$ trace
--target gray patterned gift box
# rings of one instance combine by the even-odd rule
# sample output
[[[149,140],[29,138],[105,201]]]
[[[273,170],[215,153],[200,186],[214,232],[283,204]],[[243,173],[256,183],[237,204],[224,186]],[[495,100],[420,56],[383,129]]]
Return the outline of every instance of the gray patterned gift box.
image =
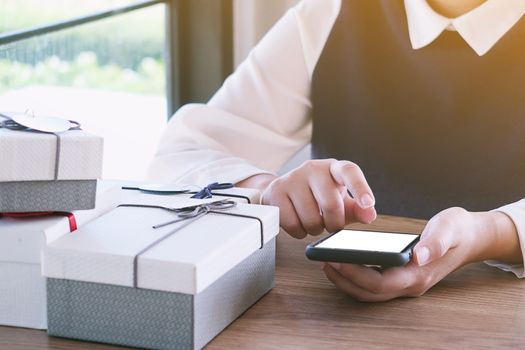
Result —
[[[85,226],[73,235],[64,236],[47,247],[43,257],[43,272],[47,279],[48,301],[48,331],[50,335],[98,342],[153,349],[189,349],[202,348],[212,339],[273,287],[275,262],[275,237],[279,230],[278,209],[274,207],[244,204],[222,207],[216,203],[234,203],[227,200],[199,200],[184,198],[155,198],[155,205],[145,200],[145,196],[136,196],[140,203],[118,208]],[[158,224],[174,222],[164,226]]]
[[[103,139],[99,137],[80,130],[73,130],[53,134],[22,130],[12,130],[5,128],[0,128],[0,212],[66,211],[92,209],[95,207],[96,188],[96,179],[100,178],[102,174]]]
[[[0,325],[30,328],[47,329],[46,296],[46,284],[41,272],[41,251],[48,244],[64,235],[74,234],[75,227],[79,227],[113,209],[121,202],[121,190],[119,186],[101,181],[97,189],[97,207],[93,210],[75,211],[71,213],[57,213],[48,215],[28,217],[13,217],[0,215]]]
[[[19,212],[67,211],[89,209],[93,209],[95,205],[97,184],[97,180],[66,180],[62,181],[33,181],[11,182],[0,182],[0,212],[8,212],[12,213]]]

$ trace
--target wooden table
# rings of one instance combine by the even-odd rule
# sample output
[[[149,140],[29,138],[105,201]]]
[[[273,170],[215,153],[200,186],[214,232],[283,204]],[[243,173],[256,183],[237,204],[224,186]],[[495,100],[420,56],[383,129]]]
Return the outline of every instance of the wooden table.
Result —
[[[209,344],[208,349],[284,349],[310,349],[352,347],[357,349],[390,348],[517,348],[525,348],[525,281],[521,281],[512,275],[481,264],[471,265],[452,274],[420,298],[401,299],[383,303],[370,304],[356,302],[334,288],[321,271],[320,264],[308,261],[304,256],[304,248],[308,241],[295,240],[285,235],[278,237],[277,254],[276,287]],[[123,348],[47,337],[46,332],[4,327],[0,327],[0,349],[18,350],[25,349],[121,349]],[[399,218],[381,217],[373,224],[373,228],[409,232],[421,232],[424,222]]]

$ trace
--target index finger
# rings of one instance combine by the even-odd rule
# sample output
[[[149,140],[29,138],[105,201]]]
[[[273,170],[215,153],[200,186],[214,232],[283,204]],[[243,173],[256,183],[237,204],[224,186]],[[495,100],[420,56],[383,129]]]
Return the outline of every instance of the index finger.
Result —
[[[349,161],[335,161],[330,166],[330,172],[335,181],[340,185],[345,186],[354,198],[360,207],[366,209],[375,206],[375,199],[372,191],[367,182],[363,172],[358,165]]]

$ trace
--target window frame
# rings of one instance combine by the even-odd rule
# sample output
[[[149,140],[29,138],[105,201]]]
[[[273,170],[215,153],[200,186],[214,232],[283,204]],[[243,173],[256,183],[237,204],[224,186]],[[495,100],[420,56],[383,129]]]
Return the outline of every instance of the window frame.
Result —
[[[170,118],[178,108],[187,103],[196,102],[205,103],[221,85],[224,80],[233,70],[233,0],[142,0],[127,5],[41,25],[0,33],[0,47],[6,45],[53,32],[75,27],[164,3],[166,7],[166,38],[165,46],[167,117]]]

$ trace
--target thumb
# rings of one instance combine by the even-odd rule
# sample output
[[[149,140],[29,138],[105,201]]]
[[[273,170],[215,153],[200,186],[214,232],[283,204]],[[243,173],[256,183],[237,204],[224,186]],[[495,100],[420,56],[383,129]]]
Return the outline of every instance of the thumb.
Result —
[[[416,264],[420,266],[426,265],[442,257],[452,248],[456,245],[456,239],[452,230],[440,227],[427,226],[423,232],[419,241],[414,248],[413,253]]]

